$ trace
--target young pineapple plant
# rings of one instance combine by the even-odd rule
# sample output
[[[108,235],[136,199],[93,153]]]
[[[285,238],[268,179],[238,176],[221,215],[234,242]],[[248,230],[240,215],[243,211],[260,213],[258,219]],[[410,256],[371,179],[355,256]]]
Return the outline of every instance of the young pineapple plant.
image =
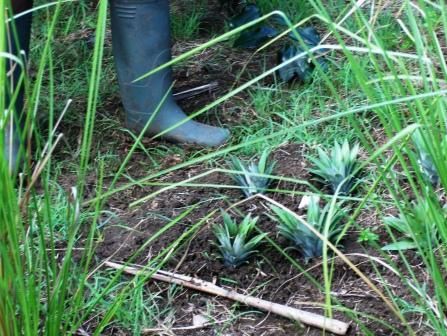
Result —
[[[238,158],[233,156],[229,163],[230,169],[242,172],[241,173],[232,175],[233,178],[239,186],[243,187],[242,190],[246,197],[249,197],[258,193],[264,193],[268,188],[271,182],[270,178],[256,175],[272,175],[276,162],[272,162],[269,160],[270,150],[264,150],[261,155],[258,161],[256,162],[252,160],[248,162],[243,162]]]
[[[357,143],[352,148],[347,140],[341,145],[336,141],[333,147],[329,152],[317,147],[318,153],[318,158],[310,156],[307,158],[313,163],[314,168],[310,169],[311,173],[319,177],[322,182],[330,185],[333,193],[335,193],[339,187],[339,194],[346,195],[353,191],[356,181],[356,175],[358,172],[359,164],[358,156],[360,147]]]
[[[249,214],[239,223],[232,219],[226,212],[222,212],[223,221],[223,225],[215,225],[213,232],[218,242],[217,246],[220,252],[225,265],[229,267],[235,268],[247,262],[250,256],[257,252],[256,248],[267,234],[253,234],[253,230],[259,217],[252,218],[250,214]]]
[[[292,247],[298,250],[303,256],[306,263],[313,258],[322,256],[323,250],[323,241],[304,224],[288,212],[281,208],[274,206],[270,206],[274,214],[273,218],[278,222],[278,227],[279,233],[292,243]],[[343,227],[340,225],[345,213],[338,205],[330,218],[329,215],[330,203],[323,208],[320,207],[320,198],[317,196],[311,196],[309,199],[306,222],[322,235],[324,235],[325,225],[328,225],[327,237],[328,241],[335,244],[339,240]],[[328,224],[325,223],[329,220]]]
[[[418,157],[418,162],[420,169],[423,174],[433,186],[437,186],[440,182],[440,178],[436,167],[433,161],[433,158],[430,152],[426,143],[425,143],[420,130],[418,129],[413,133],[412,138],[414,144],[416,148]]]
[[[440,209],[437,201],[429,197],[425,199],[413,204],[413,206],[401,213],[398,217],[390,216],[384,218],[384,223],[395,230],[402,234],[402,237],[398,240],[383,247],[382,250],[393,251],[415,249],[419,248],[423,251],[430,250],[430,251],[438,245],[438,227],[447,225],[447,216],[446,209]]]

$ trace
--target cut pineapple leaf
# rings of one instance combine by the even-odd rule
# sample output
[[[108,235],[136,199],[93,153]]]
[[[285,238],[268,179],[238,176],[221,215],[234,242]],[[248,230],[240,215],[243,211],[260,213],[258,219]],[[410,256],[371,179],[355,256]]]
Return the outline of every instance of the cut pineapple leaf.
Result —
[[[261,17],[262,15],[261,11],[260,10],[257,5],[253,4],[248,4],[242,9],[241,13],[236,16],[229,21],[229,25],[231,29],[234,29],[244,25],[257,19]]]
[[[291,59],[296,57],[301,54],[303,54],[302,56],[278,69],[278,74],[281,80],[285,82],[289,82],[296,78],[297,79],[303,82],[310,80],[311,76],[313,70],[311,65],[308,61],[308,58],[303,49],[294,45],[289,45],[283,49],[280,53],[278,63],[283,64]]]
[[[338,190],[340,195],[346,195],[353,191],[354,187],[357,185],[356,180],[357,169],[360,164],[358,160],[358,156],[360,148],[358,143],[351,147],[346,140],[341,146],[338,142],[334,142],[334,147],[328,151],[318,147],[317,149],[318,157],[308,156],[309,161],[313,164],[313,167],[309,169],[310,172],[318,177],[322,182],[331,186],[331,188],[334,193]]]
[[[320,43],[321,39],[320,35],[314,27],[304,27],[306,28],[297,29],[297,32],[303,40],[304,43],[311,47],[318,45]],[[289,37],[294,40],[298,41],[297,37],[295,35],[293,31],[289,33]]]
[[[278,229],[280,234],[292,243],[292,246],[300,252],[304,258],[306,262],[312,258],[321,256],[323,251],[323,242],[308,226],[312,227],[318,232],[323,235],[325,231],[326,221],[329,219],[327,239],[332,243],[337,243],[341,238],[340,234],[343,232],[343,227],[339,225],[345,214],[344,210],[338,204],[330,219],[329,217],[330,203],[323,208],[320,207],[319,202],[320,200],[318,196],[311,196],[309,199],[308,209],[306,221],[308,225],[302,222],[286,210],[275,206],[269,206],[274,214],[271,218],[278,222]]]
[[[248,49],[252,49],[259,48],[269,40],[277,36],[279,31],[269,26],[262,25],[252,29],[247,30],[241,33],[234,43],[234,47],[244,48]]]

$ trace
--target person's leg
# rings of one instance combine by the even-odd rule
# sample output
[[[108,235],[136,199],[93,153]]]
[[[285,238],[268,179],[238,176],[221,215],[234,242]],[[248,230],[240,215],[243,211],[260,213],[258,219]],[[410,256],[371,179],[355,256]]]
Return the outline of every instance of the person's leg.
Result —
[[[12,0],[11,2],[14,14],[18,14],[23,12],[32,8],[32,1],[30,0]]]
[[[172,85],[172,74],[170,68],[164,69],[140,81],[133,83],[136,78],[171,60],[171,52],[169,6],[169,0],[111,0],[111,14],[113,53],[117,70],[121,95],[126,115],[126,126],[137,132],[142,130]],[[174,142],[199,144],[205,146],[217,146],[223,144],[228,138],[229,132],[224,129],[210,126],[190,120],[164,134],[163,138]],[[172,94],[168,94],[161,108],[151,122],[148,129],[148,135],[155,135],[170,128],[188,117],[175,102]]]
[[[24,106],[24,90],[23,79],[20,83],[20,79],[23,74],[23,69],[14,62],[9,60],[7,62],[7,75],[6,102],[5,107],[11,111],[8,114],[8,121],[5,125],[4,152],[4,156],[7,161],[11,172],[15,172],[17,168],[18,163],[21,159],[19,154],[21,150],[20,132],[21,133],[25,117],[23,114]],[[8,34],[7,39],[7,44],[8,52],[20,58],[25,62],[28,54],[31,28],[31,14],[27,14],[11,22],[7,27]],[[14,14],[19,14],[27,10],[32,8],[32,0],[12,0],[12,8]],[[14,23],[16,35],[12,32]]]

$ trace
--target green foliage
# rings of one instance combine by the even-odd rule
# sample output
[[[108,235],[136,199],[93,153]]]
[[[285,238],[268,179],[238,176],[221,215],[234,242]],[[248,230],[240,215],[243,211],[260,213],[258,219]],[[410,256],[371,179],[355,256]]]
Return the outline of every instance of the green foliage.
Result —
[[[201,19],[205,16],[206,12],[205,2],[203,0],[199,1],[190,1],[186,4],[180,3],[178,4],[178,8],[174,7],[172,11],[171,28],[174,39],[179,40],[185,40],[187,41],[197,37],[199,33],[200,29]]]
[[[242,172],[241,173],[232,175],[233,179],[243,188],[242,190],[247,198],[258,193],[264,193],[268,188],[271,182],[270,177],[258,176],[255,175],[272,175],[276,162],[270,162],[269,160],[270,150],[264,150],[261,155],[258,161],[243,162],[238,158],[233,156],[229,163],[230,169]]]
[[[429,250],[438,245],[438,228],[439,224],[443,225],[447,224],[445,209],[440,209],[435,200],[428,198],[415,203],[411,207],[400,213],[398,217],[390,216],[384,218],[384,223],[398,232],[403,235],[400,240],[394,242],[386,245],[381,249],[388,251],[408,250],[410,249]]]
[[[36,215],[30,221],[30,237],[38,237],[41,233],[45,239],[60,243],[66,243],[72,237],[72,233],[76,228],[89,223],[94,219],[95,213],[93,212],[81,211],[74,202],[70,202],[70,196],[57,184],[51,182],[47,194],[43,195],[37,195],[27,210]],[[111,212],[104,211],[102,213],[107,221],[116,215]],[[45,223],[44,228],[40,227],[40,223]]]
[[[86,286],[91,294],[85,304],[85,308],[93,308],[99,313],[105,314],[111,306],[115,304],[116,298],[122,295],[123,290],[126,293],[123,298],[123,304],[117,305],[114,320],[111,324],[118,327],[131,331],[130,335],[141,335],[142,329],[152,327],[156,324],[158,319],[162,318],[169,313],[170,307],[164,304],[160,304],[161,298],[158,294],[150,291],[143,282],[133,283],[130,289],[126,291],[125,289],[129,282],[119,282],[113,279],[113,275],[102,272],[98,272]],[[167,292],[169,298],[174,287],[170,287]],[[106,293],[103,293],[104,289],[110,287]]]
[[[226,212],[222,211],[223,225],[215,225],[213,232],[218,242],[217,246],[222,256],[225,265],[229,267],[235,268],[247,262],[248,258],[256,252],[256,248],[266,235],[266,233],[254,235],[253,230],[259,217],[252,218],[250,213],[239,223],[232,219]]]
[[[323,241],[304,224],[293,215],[281,208],[274,206],[270,206],[274,214],[273,218],[278,222],[279,233],[291,242],[296,249],[302,254],[306,262],[310,259],[322,256],[323,250]],[[332,243],[336,243],[341,238],[342,226],[340,225],[345,213],[338,205],[331,216],[329,216],[330,204],[328,204],[322,209],[319,204],[320,200],[319,196],[311,196],[309,200],[306,222],[318,232],[324,235],[326,225],[328,226],[327,231],[327,240]]]
[[[374,232],[370,228],[366,228],[362,230],[361,231],[358,237],[357,242],[362,243],[371,244],[379,241],[379,235]]]
[[[388,163],[398,165],[402,174],[408,175],[421,168],[432,182],[436,170],[439,190],[447,190],[443,139],[445,135],[445,80],[447,76],[443,38],[446,34],[445,7],[441,2],[423,1],[416,6],[408,1],[395,6],[358,7],[355,2],[337,1],[258,0],[257,4],[265,14],[278,8],[291,15],[293,24],[313,13],[318,15],[311,18],[328,38],[325,43],[336,40],[340,50],[330,76],[322,74],[303,89],[296,90],[264,79],[275,74],[266,66],[262,74],[253,59],[248,62],[243,78],[250,80],[245,87],[237,87],[198,112],[203,115],[228,99],[228,113],[238,113],[240,125],[232,127],[233,137],[229,146],[210,152],[187,151],[180,166],[158,171],[148,169],[147,175],[135,181],[128,172],[115,174],[119,188],[91,180],[100,160],[83,160],[82,168],[78,166],[79,156],[95,155],[96,146],[105,148],[102,136],[89,143],[92,127],[77,142],[78,125],[92,119],[92,113],[107,114],[107,105],[115,106],[117,95],[110,49],[106,48],[104,64],[93,67],[101,58],[100,52],[93,54],[84,41],[83,34],[91,35],[97,12],[87,3],[61,3],[62,14],[58,20],[53,7],[35,12],[30,88],[26,99],[31,111],[42,111],[54,122],[54,114],[63,109],[68,96],[77,104],[63,121],[77,136],[66,133],[66,146],[58,146],[39,179],[38,187],[31,188],[30,204],[19,207],[21,188],[15,188],[15,183],[6,172],[0,171],[1,201],[0,213],[1,261],[3,271],[0,283],[2,302],[0,324],[7,335],[56,335],[82,332],[81,326],[88,325],[92,334],[102,334],[104,326],[123,325],[139,334],[140,326],[148,326],[160,317],[145,288],[117,290],[108,297],[107,283],[94,284],[97,273],[87,278],[95,257],[92,248],[96,223],[102,222],[101,208],[109,204],[106,197],[91,201],[95,193],[90,186],[98,185],[98,196],[105,191],[118,197],[147,182],[158,179],[166,181],[168,174],[180,169],[219,158],[232,150],[245,151],[291,142],[325,145],[352,135],[359,139],[368,153],[374,153],[376,159],[368,170],[372,183],[367,185],[356,213],[364,214],[373,203],[379,214],[388,207],[403,209],[399,218],[411,223],[416,217],[432,224],[415,239],[419,226],[398,223],[407,233],[399,230],[397,247],[417,246],[424,258],[417,258],[417,269],[412,257],[405,259],[407,254],[396,254],[391,259],[385,251],[380,251],[387,268],[377,267],[364,275],[373,279],[384,279],[380,287],[384,295],[402,295],[411,307],[406,307],[399,298],[390,298],[398,312],[394,314],[401,321],[395,334],[445,334],[447,293],[445,278],[447,261],[441,243],[446,244],[445,217],[437,200],[430,201],[428,216],[416,215],[407,195],[419,195],[427,181],[416,175],[409,184],[389,177]],[[172,0],[174,11],[174,36],[179,39],[197,36],[203,8],[190,14],[175,9],[186,7]],[[73,243],[62,251],[52,245],[67,239],[72,242],[75,236],[66,233],[66,229],[80,222],[82,215],[69,217],[77,205],[89,201],[89,205],[80,210],[96,212],[82,224],[87,246],[76,242],[76,258],[72,255]],[[431,131],[423,136],[428,146],[418,165],[403,154],[413,150],[401,132],[415,124],[423,125]],[[54,199],[48,184],[49,179],[60,179],[54,172],[54,164],[62,167],[68,178],[63,181],[78,185],[80,198],[74,200]],[[368,317],[368,312],[350,315],[363,334],[375,334],[379,316]],[[323,277],[313,278],[316,288],[325,290],[329,298],[324,304],[329,316],[333,307],[330,295],[335,276],[329,273]],[[217,49],[215,61],[205,56],[206,67],[225,73],[235,63],[229,56],[228,64],[217,58],[228,56]],[[255,104],[256,118],[245,110],[254,108],[251,100],[237,98],[237,108],[230,100],[243,89],[262,99]],[[391,268],[401,280],[399,291],[394,290],[386,279]],[[95,34],[100,46],[104,45],[100,32],[104,31],[106,7],[101,7],[101,25]],[[70,174],[89,168],[89,179],[72,180]],[[153,159],[152,151],[164,151],[163,146],[153,147],[151,142],[152,149],[145,149],[148,160],[157,160],[161,153]],[[95,128],[101,135],[105,133],[104,123],[95,123]],[[212,52],[218,43],[209,41],[205,46]],[[4,65],[0,70],[0,82],[6,79]],[[122,136],[113,136],[115,144],[123,144]],[[100,77],[102,85],[99,93],[94,89]],[[84,106],[88,99],[90,108],[86,118]],[[57,20],[55,31],[50,27],[52,19]],[[170,150],[183,151],[181,147],[169,146]],[[412,313],[410,321],[405,321],[407,311]],[[200,54],[205,47],[187,56]],[[239,1],[226,1],[230,7]],[[75,126],[66,118],[78,120]],[[34,143],[38,153],[42,144]],[[47,202],[39,201],[43,193]],[[384,322],[385,329],[394,327]],[[54,230],[53,239],[47,230]],[[219,42],[236,37],[227,36]],[[5,99],[0,99],[3,111]],[[193,7],[195,1],[186,1]],[[389,146],[384,152],[380,146]],[[40,0],[36,5],[48,3]]]
[[[308,156],[308,158],[315,166],[309,171],[319,177],[323,183],[329,184],[334,194],[339,187],[339,194],[344,195],[348,195],[354,189],[359,166],[358,154],[359,152],[359,145],[357,144],[351,147],[346,139],[341,146],[336,140],[333,148],[328,152],[318,147],[318,157]]]

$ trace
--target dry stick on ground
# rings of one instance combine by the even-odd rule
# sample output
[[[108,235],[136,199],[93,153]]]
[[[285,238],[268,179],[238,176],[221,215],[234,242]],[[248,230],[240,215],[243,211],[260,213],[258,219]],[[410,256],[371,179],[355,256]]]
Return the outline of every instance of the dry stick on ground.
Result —
[[[229,299],[266,311],[300,322],[304,324],[320,328],[338,335],[345,335],[349,327],[349,323],[347,323],[320,315],[264,300],[251,296],[240,294],[233,290],[228,290],[215,285],[212,283],[188,276],[178,274],[164,271],[158,271],[152,275],[152,279],[174,284],[204,292],[209,294],[223,297]],[[139,268],[126,266],[108,261],[104,265],[134,275],[146,275],[149,273]]]

